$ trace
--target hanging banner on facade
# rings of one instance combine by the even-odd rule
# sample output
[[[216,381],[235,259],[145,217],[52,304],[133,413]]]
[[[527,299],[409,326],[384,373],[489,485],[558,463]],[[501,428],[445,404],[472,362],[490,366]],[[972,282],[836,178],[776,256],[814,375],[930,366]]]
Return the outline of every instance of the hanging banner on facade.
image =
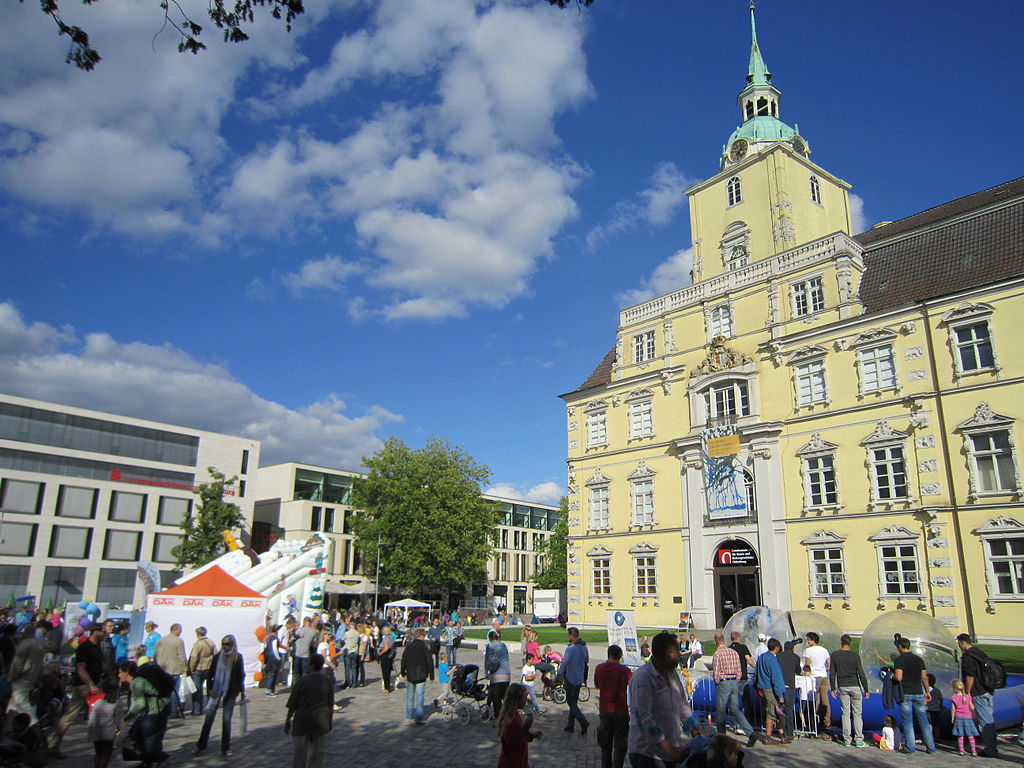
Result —
[[[708,428],[702,431],[702,447],[704,458],[707,505],[710,519],[721,519],[746,517],[749,512],[743,475],[743,467],[737,457],[740,449],[739,437],[735,425],[722,425]]]
[[[634,612],[630,610],[607,610],[607,621],[608,645],[618,645],[623,651],[623,663],[627,666],[635,669],[640,667],[643,663],[638,642]]]

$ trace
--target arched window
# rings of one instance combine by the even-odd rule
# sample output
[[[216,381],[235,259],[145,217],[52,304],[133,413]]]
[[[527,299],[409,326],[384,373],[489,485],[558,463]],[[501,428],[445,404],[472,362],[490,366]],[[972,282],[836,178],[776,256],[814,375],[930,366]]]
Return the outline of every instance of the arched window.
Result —
[[[711,338],[713,339],[720,336],[726,338],[732,337],[732,321],[730,307],[727,305],[721,305],[711,310],[709,321],[709,329]]]
[[[741,469],[741,476],[744,487],[745,497],[748,513],[750,517],[756,517],[756,497],[754,480],[753,475],[747,468]]]
[[[820,183],[816,176],[812,175],[810,178],[810,189],[811,199],[813,203],[821,204],[821,200]]]
[[[742,199],[741,187],[741,183],[738,176],[731,177],[727,184],[727,199],[730,206],[740,203]]]

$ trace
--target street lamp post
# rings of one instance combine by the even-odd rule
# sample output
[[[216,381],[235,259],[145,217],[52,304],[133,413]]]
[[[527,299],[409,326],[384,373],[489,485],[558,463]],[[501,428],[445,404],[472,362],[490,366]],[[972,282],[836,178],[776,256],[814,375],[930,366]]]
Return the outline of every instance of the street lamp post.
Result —
[[[379,579],[380,569],[380,559],[381,535],[378,533],[377,546],[377,556],[375,580],[374,605],[374,614],[376,614],[378,610]]]

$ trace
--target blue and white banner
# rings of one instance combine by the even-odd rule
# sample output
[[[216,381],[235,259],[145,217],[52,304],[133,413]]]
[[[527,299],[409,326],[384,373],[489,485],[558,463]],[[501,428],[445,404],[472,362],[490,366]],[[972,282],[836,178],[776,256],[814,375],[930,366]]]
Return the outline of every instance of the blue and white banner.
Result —
[[[720,519],[746,517],[749,513],[743,467],[737,456],[740,449],[740,441],[735,425],[723,425],[708,428],[702,431],[702,448],[705,470],[705,479],[708,513],[710,519]]]
[[[623,650],[623,664],[635,669],[643,665],[637,634],[634,611],[628,610],[607,610],[608,645],[617,645]]]

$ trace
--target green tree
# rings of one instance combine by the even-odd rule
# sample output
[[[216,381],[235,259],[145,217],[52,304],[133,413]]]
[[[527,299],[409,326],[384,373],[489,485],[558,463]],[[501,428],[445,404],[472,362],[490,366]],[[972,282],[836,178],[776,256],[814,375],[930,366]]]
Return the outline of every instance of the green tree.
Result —
[[[192,513],[179,525],[184,533],[181,543],[170,550],[176,561],[176,567],[200,567],[227,551],[227,545],[224,540],[223,531],[237,531],[245,520],[238,505],[224,500],[225,491],[237,482],[237,476],[228,478],[213,467],[207,467],[213,481],[199,484],[194,493],[200,498]]]
[[[552,535],[547,538],[539,548],[539,553],[543,556],[544,568],[533,578],[537,587],[543,589],[567,589],[568,506],[567,497],[562,496],[560,503],[560,515]]]
[[[421,449],[413,450],[393,436],[376,455],[362,459],[369,475],[355,486],[352,503],[360,511],[353,520],[353,528],[369,574],[374,574],[379,550],[380,558],[380,585],[405,595],[460,590],[467,584],[484,578],[498,516],[496,505],[481,498],[481,487],[490,479],[490,469],[444,439],[432,439]]]

